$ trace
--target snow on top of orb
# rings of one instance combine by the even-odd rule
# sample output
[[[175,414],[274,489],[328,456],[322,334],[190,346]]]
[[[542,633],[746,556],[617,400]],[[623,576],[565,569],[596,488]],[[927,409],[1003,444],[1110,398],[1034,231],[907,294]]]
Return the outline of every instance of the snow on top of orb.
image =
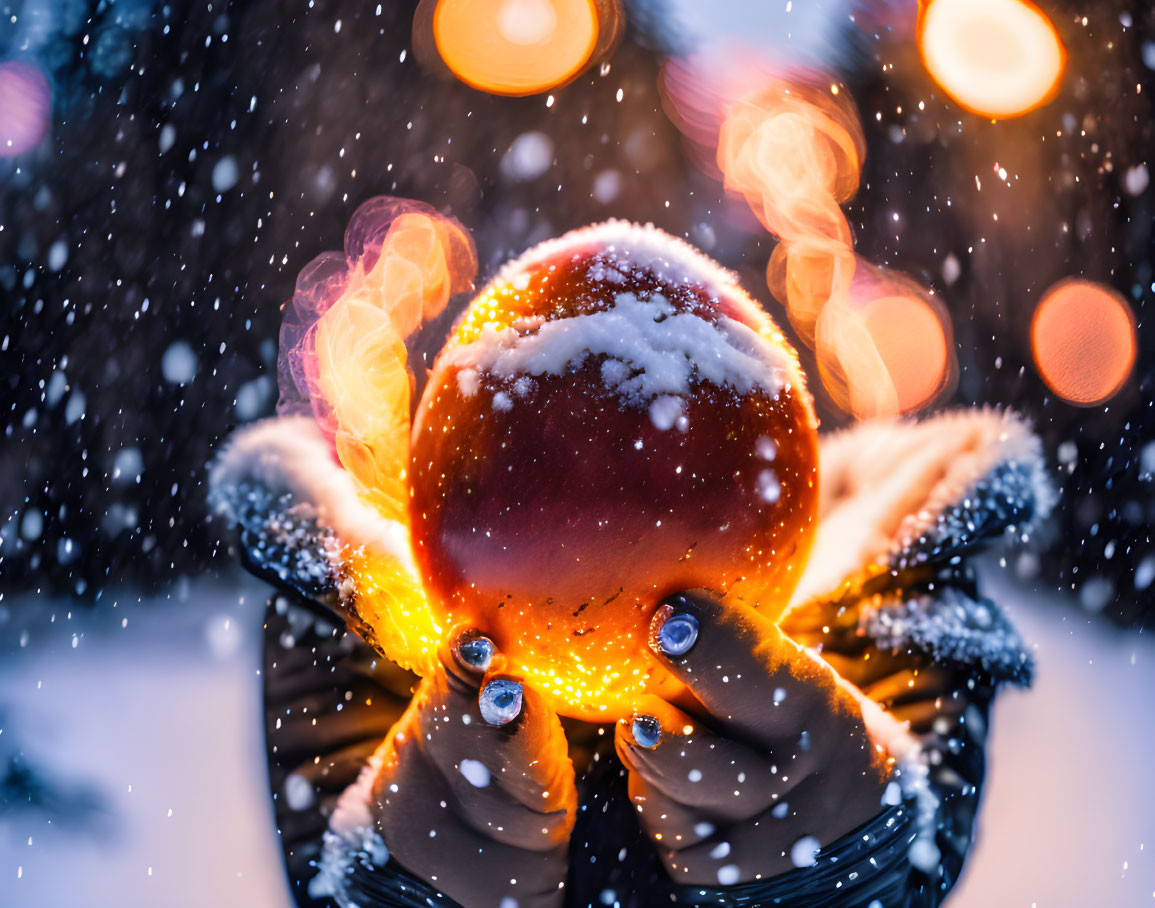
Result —
[[[643,225],[624,220],[613,219],[569,231],[559,237],[539,243],[505,265],[497,275],[496,281],[515,285],[538,265],[566,254],[596,250],[607,254],[621,266],[645,269],[663,281],[673,284],[699,285],[714,297],[733,296],[735,302],[748,305],[758,318],[768,321],[768,317],[748,296],[739,283],[735,274],[724,268],[689,243],[664,231],[650,223]]]
[[[759,389],[772,396],[778,394],[787,382],[788,359],[747,325],[722,316],[716,325],[690,312],[679,312],[658,292],[642,298],[631,292],[620,292],[608,310],[553,320],[524,319],[510,327],[485,326],[476,340],[453,351],[449,361],[462,368],[508,380],[522,375],[562,374],[597,354],[622,363],[625,370],[602,370],[603,383],[621,397],[634,403],[647,404],[664,395],[688,395],[693,378],[746,393]],[[655,414],[655,423],[663,422],[668,412]],[[468,397],[471,382],[461,386]]]
[[[606,387],[633,404],[650,406],[654,425],[664,429],[675,425],[682,409],[677,399],[688,394],[695,379],[746,394],[757,389],[776,397],[787,384],[802,384],[795,364],[770,318],[742,289],[734,276],[687,243],[656,228],[623,221],[610,221],[576,230],[534,247],[503,268],[494,282],[525,290],[535,272],[568,254],[591,256],[589,277],[608,284],[624,284],[628,273],[643,271],[669,287],[696,286],[723,303],[713,320],[691,311],[680,311],[660,292],[616,292],[608,309],[565,317],[528,316],[509,326],[484,325],[477,337],[450,352],[447,363],[459,367],[458,384],[465,397],[480,389],[473,376],[483,374],[506,380],[526,375],[562,374],[583,364],[590,356],[603,356],[602,379]]]

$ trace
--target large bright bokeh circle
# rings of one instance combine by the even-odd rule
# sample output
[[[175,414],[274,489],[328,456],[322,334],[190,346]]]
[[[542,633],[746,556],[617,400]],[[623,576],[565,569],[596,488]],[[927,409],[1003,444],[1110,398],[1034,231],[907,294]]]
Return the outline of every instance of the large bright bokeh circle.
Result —
[[[925,66],[938,84],[959,104],[975,113],[994,118],[1016,117],[1042,105],[1054,95],[1065,64],[1065,50],[1051,21],[1040,9],[1023,0],[929,0],[923,8],[919,32],[919,46]]]
[[[1079,406],[1094,406],[1105,402],[1115,395],[1126,382],[1133,368],[1137,353],[1136,329],[1133,314],[1125,299],[1110,287],[1084,280],[1067,280],[1050,289],[1035,309],[1031,331],[1033,352],[1037,368],[1047,386],[1062,399]]]
[[[914,412],[932,402],[942,390],[949,378],[950,366],[950,340],[942,322],[933,307],[921,298],[897,294],[883,296],[872,300],[863,307],[862,318],[894,385],[899,413]]]
[[[470,86],[494,94],[518,96],[540,93],[564,83],[582,70],[591,58],[600,35],[598,13],[593,0],[439,0],[433,14],[433,34],[438,53],[453,74]]]

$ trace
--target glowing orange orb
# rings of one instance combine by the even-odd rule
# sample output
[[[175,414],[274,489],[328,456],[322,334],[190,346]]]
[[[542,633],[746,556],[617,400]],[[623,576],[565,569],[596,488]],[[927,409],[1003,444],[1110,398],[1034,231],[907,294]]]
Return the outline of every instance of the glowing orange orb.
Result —
[[[1112,289],[1089,281],[1071,280],[1059,284],[1049,290],[1035,310],[1031,331],[1034,356],[1038,371],[1049,388],[1065,401],[1082,406],[1093,406],[1107,401],[1120,390],[1130,374],[1136,358],[1137,346],[1133,313],[1124,298]]]
[[[443,61],[456,76],[470,86],[490,93],[513,96],[534,94],[560,85],[581,71],[591,58],[599,39],[599,16],[594,0],[439,0],[433,14],[434,42]]]
[[[613,222],[577,231],[534,249],[512,264],[472,303],[457,331],[438,357],[415,418],[410,471],[414,552],[439,625],[469,625],[491,636],[515,668],[567,715],[606,721],[625,715],[640,692],[668,682],[645,651],[650,616],[664,595],[701,586],[754,606],[775,620],[786,605],[809,548],[816,505],[816,422],[795,355],[768,317],[725,272],[687,245],[654,229]]]
[[[1065,50],[1054,27],[1048,17],[1033,4],[1022,0],[928,0],[921,10],[918,42],[924,64],[934,79],[957,102],[968,110],[994,119],[1022,115],[1048,101],[1056,91],[1065,65]]]

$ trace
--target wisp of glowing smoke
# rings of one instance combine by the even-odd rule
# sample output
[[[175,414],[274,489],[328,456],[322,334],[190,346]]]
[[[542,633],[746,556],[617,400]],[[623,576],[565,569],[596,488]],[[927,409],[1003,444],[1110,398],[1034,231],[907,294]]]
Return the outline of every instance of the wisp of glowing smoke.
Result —
[[[299,273],[293,299],[287,309],[281,331],[279,370],[282,410],[307,402],[324,432],[331,438],[342,465],[354,475],[365,495],[390,517],[407,496],[400,493],[408,460],[411,379],[404,340],[423,323],[441,313],[451,295],[471,288],[477,267],[476,252],[468,232],[458,222],[419,202],[380,196],[363,204],[355,213],[345,234],[344,252],[327,252],[317,257]]]
[[[950,323],[942,306],[913,281],[863,262],[854,252],[853,233],[841,208],[857,191],[866,146],[860,122],[849,96],[832,83],[820,88],[813,79],[760,76],[763,88],[738,94],[733,87],[712,98],[686,66],[668,62],[663,72],[662,86],[668,112],[691,140],[704,145],[713,121],[716,138],[716,163],[728,192],[744,199],[763,226],[780,240],[767,266],[767,284],[772,294],[785,306],[790,323],[816,352],[821,380],[837,405],[860,418],[914,411],[932,402],[950,384],[954,360]]]
[[[727,190],[743,196],[767,230],[786,241],[823,238],[845,245],[851,243],[850,231],[840,207],[856,193],[866,144],[857,117],[846,96],[797,84],[778,83],[742,98],[730,107],[720,129],[717,156]]]
[[[866,143],[855,113],[846,97],[798,84],[776,83],[731,105],[719,131],[717,158],[727,190],[744,198],[762,225],[781,240],[767,273],[770,289],[786,307],[791,322],[806,342],[812,344],[818,313],[828,300],[846,298],[855,265],[851,231],[840,206],[856,193]]]
[[[278,369],[281,412],[311,411],[339,461],[354,481],[359,497],[402,535],[408,533],[408,473],[412,379],[405,342],[425,321],[437,317],[453,294],[472,289],[478,263],[472,238],[460,223],[417,201],[378,196],[362,205],[355,213],[345,234],[344,251],[323,253],[301,270],[281,327]],[[419,667],[420,661],[408,641],[431,620],[411,561],[371,545],[347,556],[357,590],[357,612],[371,626],[387,654],[406,667]],[[421,638],[426,649],[435,642],[432,628]]]

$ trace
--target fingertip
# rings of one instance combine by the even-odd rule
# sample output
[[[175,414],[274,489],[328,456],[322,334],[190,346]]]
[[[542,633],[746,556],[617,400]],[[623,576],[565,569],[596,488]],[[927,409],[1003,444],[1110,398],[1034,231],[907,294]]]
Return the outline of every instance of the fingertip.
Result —
[[[700,632],[699,611],[694,601],[685,593],[665,598],[651,620],[649,645],[653,651],[670,660],[680,660],[685,658],[697,644]]]
[[[483,675],[490,669],[496,654],[496,646],[490,638],[473,629],[468,629],[457,636],[454,642],[454,655],[458,662],[467,670]]]
[[[486,680],[479,693],[478,706],[481,717],[488,725],[501,727],[510,724],[522,714],[525,699],[523,686],[519,681],[509,678],[497,677]]]
[[[444,639],[440,647],[439,654],[441,664],[449,678],[451,688],[461,695],[473,697],[489,677],[494,677],[504,673],[508,662],[490,637],[472,625],[460,625],[452,630]]]
[[[690,705],[690,712],[697,714],[704,712],[724,725],[737,721],[744,726],[763,726],[770,720],[766,710],[771,691],[791,676],[791,671],[797,664],[798,648],[787,644],[780,630],[745,603],[721,599],[705,590],[692,590],[667,597],[652,616],[650,630],[650,645],[656,660],[673,676],[685,685],[700,708]]]
[[[497,646],[490,637],[477,627],[469,623],[462,623],[455,626],[444,636],[439,652],[442,661],[447,667],[472,674],[483,674],[489,670],[494,657],[497,653]]]
[[[695,721],[681,710],[664,700],[653,695],[644,695],[635,703],[632,715],[619,721],[619,735],[625,743],[650,751],[664,747],[667,742],[684,739],[696,730]]]
[[[635,714],[632,718],[630,725],[629,732],[635,744],[646,749],[653,749],[659,744],[663,731],[660,721],[657,717],[647,714]]]

